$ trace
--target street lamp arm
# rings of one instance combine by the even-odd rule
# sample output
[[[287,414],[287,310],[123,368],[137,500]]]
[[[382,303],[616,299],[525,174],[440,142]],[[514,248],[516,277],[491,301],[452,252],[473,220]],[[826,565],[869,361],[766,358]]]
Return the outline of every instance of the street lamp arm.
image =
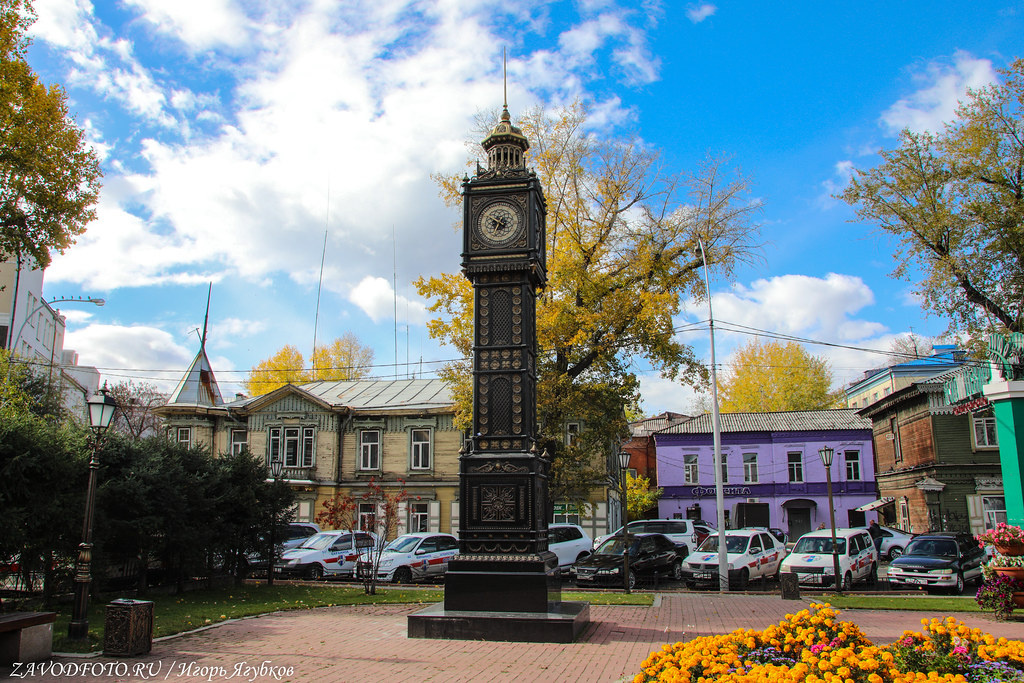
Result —
[[[89,297],[89,298],[62,297],[47,301],[42,302],[24,317],[23,321],[19,327],[17,335],[13,339],[9,351],[13,352],[17,347],[26,324],[38,311],[55,303],[73,302],[86,303],[91,303],[101,307],[106,303],[105,299]]]

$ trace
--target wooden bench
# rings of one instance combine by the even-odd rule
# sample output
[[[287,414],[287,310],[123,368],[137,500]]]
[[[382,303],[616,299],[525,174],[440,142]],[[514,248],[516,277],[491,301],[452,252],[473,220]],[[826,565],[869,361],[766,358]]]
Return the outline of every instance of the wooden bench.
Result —
[[[57,613],[49,612],[15,612],[0,615],[0,664],[10,664],[16,662],[31,662],[40,661],[50,658],[52,651],[53,625]]]

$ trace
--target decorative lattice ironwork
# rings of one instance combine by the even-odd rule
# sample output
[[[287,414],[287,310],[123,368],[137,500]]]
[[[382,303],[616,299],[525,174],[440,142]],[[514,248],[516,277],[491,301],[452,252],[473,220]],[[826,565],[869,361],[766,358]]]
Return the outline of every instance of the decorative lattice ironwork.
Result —
[[[491,340],[494,345],[505,345],[510,343],[513,314],[512,298],[510,292],[504,289],[498,289],[493,291],[491,298],[490,313],[490,324]]]
[[[490,434],[509,434],[512,430],[512,388],[508,378],[498,377],[491,382],[490,393]]]

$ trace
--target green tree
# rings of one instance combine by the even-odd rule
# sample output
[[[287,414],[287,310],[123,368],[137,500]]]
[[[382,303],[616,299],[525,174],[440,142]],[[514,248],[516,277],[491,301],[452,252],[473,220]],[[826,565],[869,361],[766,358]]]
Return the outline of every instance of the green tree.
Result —
[[[608,476],[605,459],[614,440],[627,432],[623,409],[638,403],[638,382],[629,368],[635,359],[644,358],[666,376],[690,384],[706,382],[706,372],[690,348],[675,337],[673,321],[682,301],[705,296],[697,238],[704,242],[709,266],[728,276],[737,263],[755,257],[758,203],[746,197],[748,184],[740,175],[728,173],[722,159],[709,159],[693,174],[665,174],[656,151],[637,140],[600,139],[586,128],[587,109],[577,103],[553,114],[540,109],[528,113],[519,123],[532,144],[528,164],[536,170],[546,192],[548,285],[538,300],[538,420],[553,455],[552,495],[585,507],[587,491]],[[465,358],[471,355],[473,315],[472,289],[462,275],[444,274],[416,281],[419,293],[432,301],[430,311],[439,315],[427,324],[431,335],[455,348]],[[471,406],[470,365],[464,361],[449,365],[441,375],[452,385],[460,426],[469,426]],[[453,207],[461,202],[459,177],[437,177],[444,200]],[[557,437],[570,419],[585,422],[584,437],[570,447]]]
[[[937,134],[902,131],[898,148],[881,151],[882,163],[870,170],[857,170],[842,196],[863,220],[874,223],[896,240],[894,277],[909,280],[921,273],[915,289],[925,309],[949,320],[949,333],[980,343],[988,331],[1021,332],[1024,309],[1024,59],[1017,59],[1003,73],[1004,83],[970,91],[957,109],[957,118]]]
[[[725,376],[719,379],[719,399],[722,412],[769,412],[834,408],[839,405],[840,392],[832,390],[832,373],[827,360],[809,354],[799,343],[773,341],[763,342],[753,339],[737,351]]]
[[[95,217],[94,206],[98,198],[101,174],[96,153],[86,142],[84,132],[74,124],[67,110],[65,93],[60,86],[42,84],[25,59],[29,41],[25,34],[35,15],[29,0],[0,0],[0,260],[15,255],[19,258],[29,257],[42,268],[49,265],[51,249],[62,253]]]
[[[627,507],[629,519],[638,519],[647,511],[655,507],[664,490],[659,487],[651,488],[650,479],[642,475],[635,477],[627,473]]]

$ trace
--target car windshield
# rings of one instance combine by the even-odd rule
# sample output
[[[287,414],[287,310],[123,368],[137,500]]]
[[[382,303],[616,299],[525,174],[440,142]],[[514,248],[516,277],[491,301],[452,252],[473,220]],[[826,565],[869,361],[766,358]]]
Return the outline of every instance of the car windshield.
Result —
[[[626,545],[622,536],[616,536],[608,539],[601,544],[595,552],[595,554],[602,555],[613,555],[622,556]],[[638,541],[635,537],[629,537],[630,555],[635,555]]]
[[[733,535],[726,534],[726,552],[740,554],[746,552],[749,537],[745,536]],[[701,552],[718,552],[718,535],[713,535],[705,539],[697,549]]]
[[[904,555],[947,557],[957,557],[957,546],[955,541],[944,539],[918,539],[911,542],[906,549]]]
[[[403,536],[394,540],[385,550],[387,552],[406,553],[413,552],[413,551],[421,540],[419,537],[411,536]]]
[[[793,550],[794,553],[809,554],[832,554],[832,540],[830,537],[820,536],[808,537],[806,536],[799,539]],[[836,543],[838,554],[846,554],[846,539],[839,538]]]
[[[335,540],[336,540],[340,537],[335,534],[320,533],[312,536],[303,543],[300,548],[306,549],[323,550],[331,546]]]

